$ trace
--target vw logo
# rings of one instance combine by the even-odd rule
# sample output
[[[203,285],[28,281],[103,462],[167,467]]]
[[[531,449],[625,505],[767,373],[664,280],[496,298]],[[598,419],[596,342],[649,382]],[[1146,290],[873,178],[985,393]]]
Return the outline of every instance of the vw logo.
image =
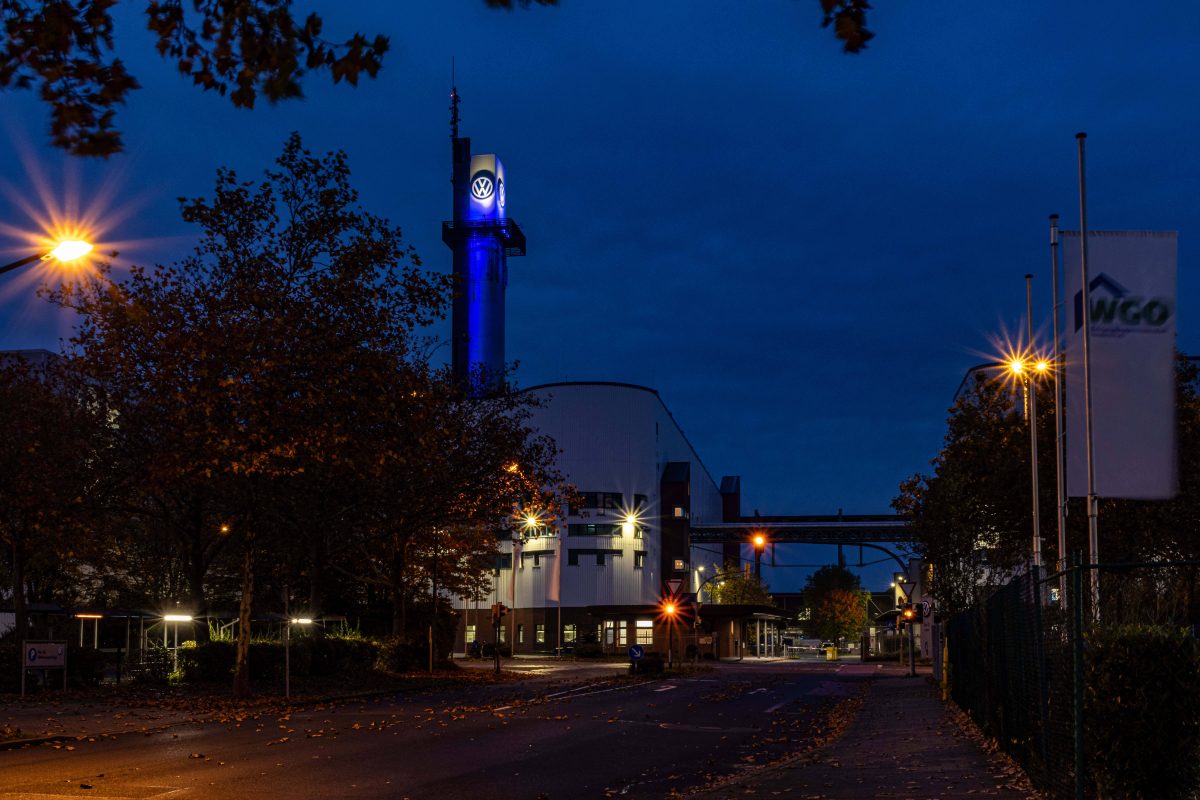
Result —
[[[497,182],[497,195],[499,207],[504,209],[506,202],[506,194],[504,181],[502,179]]]
[[[488,199],[492,196],[494,189],[494,185],[492,176],[490,172],[483,171],[476,174],[471,183],[471,193],[474,198],[481,201]]]

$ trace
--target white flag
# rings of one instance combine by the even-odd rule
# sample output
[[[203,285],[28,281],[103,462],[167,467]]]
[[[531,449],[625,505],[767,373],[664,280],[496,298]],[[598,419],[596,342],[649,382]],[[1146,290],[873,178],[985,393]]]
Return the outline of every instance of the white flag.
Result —
[[[561,590],[561,563],[563,555],[562,540],[561,533],[555,536],[556,546],[552,559],[552,565],[550,579],[550,583],[546,593],[547,600],[560,604]]]
[[[1176,234],[1172,232],[1090,231],[1088,240],[1093,444],[1096,495],[1110,498],[1167,499],[1178,493],[1175,435]],[[1079,232],[1063,231],[1067,427],[1067,485],[1069,497],[1087,496],[1087,460],[1084,391],[1084,345]]]

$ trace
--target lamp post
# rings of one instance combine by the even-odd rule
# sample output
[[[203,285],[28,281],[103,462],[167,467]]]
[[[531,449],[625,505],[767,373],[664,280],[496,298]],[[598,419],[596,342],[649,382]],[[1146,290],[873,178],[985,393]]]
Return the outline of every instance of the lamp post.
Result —
[[[668,630],[668,669],[673,669],[673,634],[677,612],[677,606],[672,602],[666,602],[663,607],[663,611],[666,618]]]
[[[1021,381],[1025,402],[1024,407],[1030,433],[1032,518],[1032,563],[1034,568],[1042,567],[1038,474],[1037,426],[1036,421],[1036,389],[1035,376],[1049,372],[1052,366],[1044,359],[1026,361],[1022,356],[1010,360],[1005,366],[1010,375]]]
[[[0,267],[0,275],[38,261],[45,261],[53,259],[65,263],[79,258],[92,250],[93,246],[89,243],[77,240],[67,240],[59,243],[50,251],[43,253],[37,253]]]

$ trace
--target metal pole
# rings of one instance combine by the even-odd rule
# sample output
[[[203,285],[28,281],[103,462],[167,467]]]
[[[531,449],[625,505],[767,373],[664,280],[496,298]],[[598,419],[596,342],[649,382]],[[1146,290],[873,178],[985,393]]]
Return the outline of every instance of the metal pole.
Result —
[[[1096,494],[1096,483],[1093,438],[1094,422],[1092,408],[1090,319],[1091,314],[1088,257],[1088,238],[1086,192],[1085,132],[1076,134],[1078,155],[1080,212],[1081,287],[1084,342],[1084,398],[1086,433],[1087,479],[1087,503],[1089,542],[1088,564],[1093,565],[1098,564],[1098,502]],[[1093,569],[1089,575],[1091,588],[1092,616],[1094,621],[1099,620],[1099,572]]]
[[[909,637],[909,654],[910,676],[916,677],[915,662],[915,621],[909,621],[907,624]]]
[[[1084,786],[1085,751],[1084,706],[1083,605],[1082,601],[1083,587],[1082,570],[1079,553],[1075,551],[1073,559],[1072,584],[1072,632],[1073,678],[1074,780],[1075,800],[1083,800],[1085,795]]]
[[[289,587],[285,584],[283,588],[283,594],[285,618],[285,699],[290,699],[290,631],[291,627],[290,606],[290,592]]]
[[[1036,367],[1033,372],[1028,372],[1029,400],[1029,411],[1028,422],[1030,431],[1032,498],[1032,560],[1034,569],[1042,566],[1042,552],[1041,548],[1038,467],[1037,424],[1037,400]],[[1034,348],[1032,317],[1032,274],[1025,274],[1027,304],[1027,335],[1031,358],[1037,358]]]
[[[1065,485],[1065,428],[1062,410],[1062,372],[1065,367],[1061,346],[1060,331],[1060,307],[1058,263],[1058,214],[1050,214],[1052,285],[1052,300],[1053,348],[1056,440],[1056,479],[1057,497],[1056,504],[1057,540],[1057,560],[1056,571],[1060,572],[1059,583],[1059,606],[1065,603],[1067,596],[1067,580],[1066,527],[1067,507]]]

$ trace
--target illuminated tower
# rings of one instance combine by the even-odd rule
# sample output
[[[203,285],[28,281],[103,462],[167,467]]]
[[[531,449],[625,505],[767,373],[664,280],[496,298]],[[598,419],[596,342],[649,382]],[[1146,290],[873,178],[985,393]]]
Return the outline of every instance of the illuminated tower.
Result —
[[[503,385],[505,364],[505,290],[507,283],[507,256],[525,256],[525,237],[518,225],[507,216],[505,173],[500,159],[494,154],[472,155],[470,139],[458,135],[458,97],[456,89],[452,89],[450,109],[453,169],[453,220],[443,223],[442,239],[453,251],[454,297],[452,309],[452,370],[458,380],[472,383],[474,394],[487,394]]]

